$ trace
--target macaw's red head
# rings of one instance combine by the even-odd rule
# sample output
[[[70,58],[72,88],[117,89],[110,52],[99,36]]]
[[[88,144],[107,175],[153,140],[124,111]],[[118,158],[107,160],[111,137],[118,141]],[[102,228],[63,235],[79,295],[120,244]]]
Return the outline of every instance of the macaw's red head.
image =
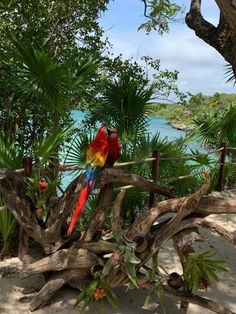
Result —
[[[108,132],[107,125],[103,124],[105,125],[103,125],[99,128],[96,136],[96,141],[97,139],[100,140],[107,140],[108,138]]]
[[[118,129],[116,128],[108,128],[107,126],[107,130],[109,138],[118,138]]]
[[[107,158],[106,163],[106,165],[111,166],[116,162],[119,156],[119,151],[120,153],[121,146],[118,142],[118,129],[114,128],[107,128],[108,132],[108,139],[109,149]]]

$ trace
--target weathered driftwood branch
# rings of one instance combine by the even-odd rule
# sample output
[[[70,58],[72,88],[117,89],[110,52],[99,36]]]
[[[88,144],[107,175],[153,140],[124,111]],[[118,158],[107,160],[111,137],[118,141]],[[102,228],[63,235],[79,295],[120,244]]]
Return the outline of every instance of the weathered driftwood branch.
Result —
[[[92,266],[99,264],[103,264],[102,260],[93,253],[89,252],[88,250],[82,249],[77,249],[72,247],[68,249],[63,249],[52,254],[33,263],[28,265],[24,268],[24,272],[28,274],[37,274],[52,271],[59,271],[67,269],[86,269],[90,270]]]
[[[121,207],[125,194],[126,191],[125,190],[121,190],[118,195],[114,203],[112,211],[112,219],[111,223],[112,229],[113,234],[118,231],[121,230],[122,226],[121,215]]]
[[[77,198],[82,186],[82,182],[84,181],[84,173],[72,181],[60,199],[53,211],[48,221],[47,235],[52,237],[60,234],[61,227],[66,218],[70,213],[74,206],[75,200]],[[107,184],[112,183],[119,182],[125,184],[131,184],[136,187],[146,190],[154,191],[155,192],[168,197],[173,197],[170,187],[163,187],[156,185],[156,184],[137,175],[126,172],[121,170],[117,170],[112,168],[107,168],[102,171],[95,183],[95,188],[101,188]]]
[[[78,248],[86,249],[87,250],[95,254],[101,255],[104,254],[114,252],[117,248],[117,244],[102,240],[100,240],[96,242],[80,242],[80,241],[74,245]]]
[[[101,229],[104,222],[105,221],[106,213],[112,201],[113,185],[114,184],[110,183],[102,187],[100,191],[98,199],[97,204],[92,221],[90,222],[88,230],[86,231],[85,238],[84,236],[85,241],[92,241],[93,238],[96,233]]]
[[[182,266],[182,270],[184,270],[186,262],[186,254],[184,254],[182,248],[184,247],[180,244],[183,242],[184,232],[178,232],[173,238],[173,245],[180,259],[181,264]],[[179,314],[186,314],[188,310],[189,304],[190,303],[185,300],[181,300],[179,312],[181,313]],[[183,282],[184,288],[185,293],[188,287],[187,287],[185,282]],[[189,245],[191,248],[190,244],[191,243],[189,243],[185,245]],[[191,241],[192,240],[188,241],[191,242]]]
[[[158,205],[147,210],[136,218],[133,224],[128,231],[127,236],[131,239],[135,236],[139,234],[145,235],[149,233],[153,224],[157,219],[157,218],[166,213],[175,213],[179,211],[182,205],[187,198],[188,197],[182,197],[180,198],[169,199],[158,203]],[[205,196],[201,199],[198,207],[194,213],[206,215],[213,214],[225,214],[223,213],[232,214],[236,214],[236,191],[232,191],[214,192],[211,194]]]
[[[70,270],[65,270],[61,272],[55,273],[54,273],[50,279],[42,288],[36,295],[31,302],[30,307],[30,311],[34,311],[41,307],[45,306],[49,301],[50,299],[55,293],[57,291],[64,285],[68,283],[73,279],[74,280],[81,281],[86,280],[88,274],[86,270],[76,269],[68,269]]]
[[[142,263],[144,263],[152,256],[158,252],[160,248],[163,244],[164,243],[176,234],[176,229],[184,218],[194,212],[198,206],[204,194],[206,193],[210,186],[210,177],[208,173],[204,172],[206,180],[206,182],[203,186],[203,187],[193,194],[187,198],[185,200],[182,204],[179,210],[173,218],[165,225],[159,231],[156,237],[153,245],[150,251],[150,252]]]
[[[191,294],[185,295],[185,293],[181,291],[177,290],[165,285],[164,288],[164,293],[169,297],[176,299],[176,298],[187,303],[190,303],[198,305],[219,314],[235,314],[235,313],[216,302],[206,298],[204,298],[200,296]],[[151,286],[147,287],[150,288],[150,287]]]
[[[0,170],[0,191],[3,195],[5,205],[9,208],[22,226],[35,240],[41,244],[47,256],[36,260],[29,258],[24,264],[24,271],[28,274],[44,273],[42,274],[52,274],[50,279],[35,297],[30,305],[32,311],[46,304],[51,296],[66,283],[76,284],[77,278],[80,286],[90,278],[91,270],[94,265],[103,265],[104,260],[101,256],[107,253],[111,253],[117,250],[117,244],[105,241],[87,242],[92,240],[97,231],[101,229],[105,218],[106,210],[111,204],[113,182],[120,182],[124,184],[131,184],[137,187],[160,194],[171,195],[170,191],[136,175],[113,169],[105,169],[99,177],[96,183],[96,187],[101,189],[95,214],[85,237],[86,242],[81,240],[68,249],[64,244],[66,243],[61,234],[62,225],[73,208],[85,175],[81,175],[72,182],[49,214],[45,229],[39,226],[33,205],[28,197],[25,183],[21,175],[7,170]],[[215,193],[203,197],[209,186],[209,176],[206,174],[206,183],[202,188],[191,196],[163,201],[156,206],[147,210],[137,218],[126,235],[135,242],[138,255],[142,262],[138,267],[142,266],[152,255],[157,253],[162,244],[177,233],[188,228],[202,226],[220,234],[235,245],[235,237],[222,227],[203,218],[189,216],[192,212],[207,215],[213,213],[236,213],[236,191],[229,197],[223,193]],[[120,212],[125,191],[121,191],[115,202],[112,213],[112,226],[113,232],[119,230],[121,225]],[[113,287],[121,285],[128,281],[128,277],[125,271],[121,271],[118,267],[114,267],[107,277],[107,282]],[[171,220],[165,223],[157,230],[151,229],[154,223],[159,216],[169,212],[176,213]],[[192,302],[183,295],[182,304],[198,302],[204,302],[198,299]],[[148,245],[152,245],[151,253],[148,250]],[[215,307],[211,303],[206,306]],[[143,243],[139,242],[142,238]]]
[[[0,169],[0,191],[3,196],[4,205],[9,208],[17,220],[30,236],[40,243],[44,249],[46,254],[52,253],[58,250],[65,242],[62,238],[61,233],[62,226],[70,212],[73,210],[76,198],[81,189],[84,178],[84,174],[77,177],[68,187],[65,192],[59,200],[56,205],[50,212],[46,224],[46,229],[43,229],[38,223],[36,218],[35,209],[31,201],[27,196],[27,188],[22,175],[15,172],[4,169]],[[107,168],[100,175],[95,185],[95,188],[102,187],[113,182],[120,182],[125,184],[130,183],[135,186],[148,190],[152,190],[160,194],[168,196],[173,196],[170,192],[170,188],[161,187],[139,176],[118,170]]]
[[[223,237],[225,239],[229,241],[234,245],[236,246],[236,238],[233,233],[229,232],[227,229],[216,223],[211,221],[206,218],[186,218],[188,219],[184,219],[176,229],[176,233],[177,233],[183,230],[190,229],[196,227],[201,227],[206,228],[211,230],[212,232],[217,233]]]
[[[124,184],[130,184],[136,187],[138,187],[144,190],[151,191],[167,197],[173,197],[172,190],[174,189],[171,187],[164,187],[156,184],[138,175],[121,170],[116,169],[112,168],[107,168],[103,170],[103,171],[96,181],[96,186],[102,186],[108,183],[113,182],[113,183],[118,182]]]
[[[44,247],[46,251],[50,251],[50,238],[47,237],[44,230],[40,226],[37,221],[33,205],[30,199],[28,198],[27,193],[26,185],[23,179],[23,176],[13,171],[2,169],[0,169],[0,192],[2,196],[4,204],[12,213],[16,219],[28,234]]]

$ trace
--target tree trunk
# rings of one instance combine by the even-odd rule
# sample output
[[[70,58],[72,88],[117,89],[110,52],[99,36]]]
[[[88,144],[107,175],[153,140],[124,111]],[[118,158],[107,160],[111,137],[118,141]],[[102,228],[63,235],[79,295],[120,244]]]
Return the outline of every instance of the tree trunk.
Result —
[[[190,10],[186,15],[185,21],[188,27],[194,30],[196,35],[218,51],[232,67],[235,77],[236,77],[236,16],[236,5],[235,1],[229,0],[215,0],[218,6],[220,11],[220,16],[218,26],[215,26],[209,22],[204,19],[201,12],[201,0],[191,0]]]

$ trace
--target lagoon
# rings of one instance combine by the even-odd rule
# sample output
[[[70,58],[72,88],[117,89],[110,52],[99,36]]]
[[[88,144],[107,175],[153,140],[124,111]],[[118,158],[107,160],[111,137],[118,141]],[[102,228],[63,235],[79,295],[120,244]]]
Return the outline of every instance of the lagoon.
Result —
[[[150,116],[149,119],[149,130],[151,134],[154,134],[159,133],[161,138],[165,138],[166,137],[170,140],[174,140],[185,136],[186,132],[184,131],[173,128],[169,123],[168,125],[168,121],[164,119],[157,116]],[[83,121],[85,117],[86,113],[82,112],[78,110],[74,110],[71,114],[72,117],[75,122],[75,127],[79,129],[83,128]],[[62,188],[65,189],[68,184],[73,180],[75,174],[73,174],[65,173],[63,178],[62,181]],[[190,153],[190,149],[196,149],[203,153],[207,151],[206,150],[202,148],[200,144],[196,142],[192,142],[194,143],[189,144],[186,150],[186,151]]]
[[[154,135],[154,134],[159,133],[162,139],[166,137],[170,140],[174,140],[185,136],[186,132],[172,127],[168,122],[168,121],[164,119],[157,116],[149,116],[149,129],[150,133]],[[71,115],[74,120],[76,124],[74,125],[78,128],[82,128],[83,127],[83,123],[82,122],[85,117],[86,113],[78,110],[73,110],[75,111],[72,111]],[[201,152],[205,152],[207,151],[203,148],[202,148],[200,144],[196,142],[193,142],[188,145],[188,148],[195,149],[199,150]],[[186,150],[190,152],[190,149]]]
[[[173,140],[184,136],[185,135],[185,131],[178,130],[169,125],[167,120],[161,118],[156,116],[151,116],[147,119],[149,119],[149,130],[151,134],[160,133],[161,138],[167,137],[171,140]],[[75,122],[77,128],[81,128],[83,126],[82,121],[87,113],[82,112],[78,110],[74,110],[71,115]]]

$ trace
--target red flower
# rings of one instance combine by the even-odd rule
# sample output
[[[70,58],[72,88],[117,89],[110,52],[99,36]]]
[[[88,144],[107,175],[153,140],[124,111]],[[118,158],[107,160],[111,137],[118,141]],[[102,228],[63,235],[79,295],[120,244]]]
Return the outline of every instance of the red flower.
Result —
[[[38,184],[40,190],[43,191],[47,189],[48,187],[48,183],[45,181],[39,181]]]
[[[208,280],[206,278],[202,277],[200,280],[200,288],[203,289],[207,290],[207,288],[208,288],[210,284]]]
[[[114,266],[117,265],[120,257],[120,252],[119,251],[115,251],[112,256],[112,262]]]
[[[143,286],[146,282],[146,280],[141,278],[138,278],[137,281],[138,286]]]
[[[98,299],[103,299],[106,295],[105,291],[103,290],[105,289],[100,288],[96,288],[93,293],[93,296],[96,301],[100,300]]]

